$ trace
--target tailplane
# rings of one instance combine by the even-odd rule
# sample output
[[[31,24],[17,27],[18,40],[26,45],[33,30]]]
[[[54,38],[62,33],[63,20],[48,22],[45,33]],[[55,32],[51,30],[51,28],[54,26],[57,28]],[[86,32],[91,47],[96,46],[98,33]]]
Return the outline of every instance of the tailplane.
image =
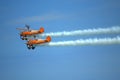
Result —
[[[50,42],[51,41],[51,37],[49,36],[47,36],[46,39],[47,42]]]
[[[40,33],[43,33],[44,32],[44,28],[42,26],[39,30]]]

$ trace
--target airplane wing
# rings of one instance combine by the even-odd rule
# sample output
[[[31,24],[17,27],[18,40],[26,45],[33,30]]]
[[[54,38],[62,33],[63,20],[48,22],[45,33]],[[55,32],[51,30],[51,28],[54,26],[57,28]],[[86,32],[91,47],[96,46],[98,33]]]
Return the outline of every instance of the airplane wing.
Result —
[[[15,28],[18,30],[22,31],[26,31],[28,29],[20,28]]]

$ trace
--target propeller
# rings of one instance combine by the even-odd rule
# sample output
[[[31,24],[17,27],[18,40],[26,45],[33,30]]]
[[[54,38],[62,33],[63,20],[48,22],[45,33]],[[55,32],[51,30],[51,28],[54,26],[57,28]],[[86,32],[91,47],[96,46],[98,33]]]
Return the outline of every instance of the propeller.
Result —
[[[31,32],[30,27],[29,25],[25,25],[25,26],[29,32],[30,30]]]
[[[30,26],[29,25],[25,25],[26,28],[16,28],[17,30],[24,31],[31,31],[30,28]]]

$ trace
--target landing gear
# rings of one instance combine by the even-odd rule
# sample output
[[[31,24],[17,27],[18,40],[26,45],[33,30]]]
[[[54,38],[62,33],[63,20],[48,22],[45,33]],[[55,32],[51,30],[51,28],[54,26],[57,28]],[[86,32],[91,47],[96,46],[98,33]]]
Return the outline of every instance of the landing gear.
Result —
[[[30,49],[32,48],[28,47],[26,48]]]
[[[19,37],[23,40],[24,40],[24,37],[22,36]]]
[[[19,37],[23,40],[27,40],[29,39],[25,36],[21,36]]]
[[[24,38],[20,38],[23,40],[24,40]]]
[[[36,36],[34,34],[34,39],[36,39]]]
[[[36,48],[32,45],[28,45],[27,43],[27,48],[30,49],[34,50]]]
[[[33,51],[34,49],[36,48],[32,46]]]
[[[23,39],[28,40],[26,37]]]
[[[32,48],[27,44],[27,48],[30,49]]]

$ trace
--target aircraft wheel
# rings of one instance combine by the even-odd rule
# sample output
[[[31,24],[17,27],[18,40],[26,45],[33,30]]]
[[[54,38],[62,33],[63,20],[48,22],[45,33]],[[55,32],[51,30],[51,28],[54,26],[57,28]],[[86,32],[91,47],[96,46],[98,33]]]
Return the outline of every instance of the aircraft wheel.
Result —
[[[25,40],[28,40],[26,37]]]
[[[24,40],[24,38],[20,38],[23,40]]]
[[[21,39],[24,40],[24,37],[20,36]]]
[[[34,36],[34,40],[36,38],[35,34]]]
[[[35,47],[32,47],[32,49],[35,49]]]
[[[31,47],[32,49],[36,49],[35,48],[32,44]]]
[[[24,37],[21,37],[22,40],[24,40]]]
[[[27,44],[27,48],[30,49],[32,48]]]
[[[26,48],[30,49],[32,48],[28,47]]]

